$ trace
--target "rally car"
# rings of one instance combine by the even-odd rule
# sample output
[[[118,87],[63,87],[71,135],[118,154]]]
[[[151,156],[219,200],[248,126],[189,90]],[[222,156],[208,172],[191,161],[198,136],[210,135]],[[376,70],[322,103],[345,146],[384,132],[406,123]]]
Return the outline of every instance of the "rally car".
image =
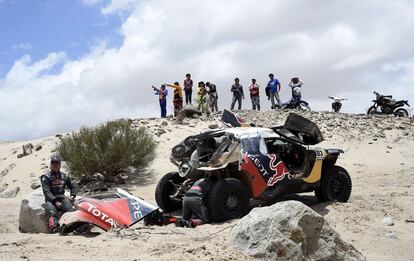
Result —
[[[322,135],[316,124],[296,114],[291,113],[283,126],[271,128],[258,128],[244,122],[229,111],[224,111],[222,121],[232,127],[211,131],[188,137],[172,149],[170,160],[179,170],[165,174],[157,184],[155,195],[158,206],[167,213],[181,208],[183,196],[195,181],[204,177],[212,177],[215,182],[208,194],[205,203],[212,220],[219,222],[245,215],[249,210],[249,202],[251,198],[267,201],[272,201],[284,195],[289,194],[314,191],[317,198],[320,202],[329,201],[346,202],[350,197],[352,186],[351,177],[345,169],[335,164],[339,155],[344,152],[339,149],[310,148],[309,145],[315,145],[323,140]]]

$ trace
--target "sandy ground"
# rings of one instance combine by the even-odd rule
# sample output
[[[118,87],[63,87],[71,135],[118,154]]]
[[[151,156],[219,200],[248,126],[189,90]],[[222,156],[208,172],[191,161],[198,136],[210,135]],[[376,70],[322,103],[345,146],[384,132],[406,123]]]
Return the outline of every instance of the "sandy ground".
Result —
[[[238,220],[226,222],[221,224],[210,224],[191,229],[177,228],[173,225],[162,227],[146,227],[141,224],[119,232],[101,232],[88,236],[64,236],[45,234],[23,234],[18,231],[18,218],[21,198],[32,190],[30,186],[33,180],[38,180],[41,174],[47,171],[48,161],[59,139],[54,137],[29,141],[35,146],[39,144],[44,148],[18,160],[17,154],[21,153],[21,146],[26,142],[0,143],[0,174],[0,186],[7,183],[9,187],[19,186],[21,189],[16,198],[0,199],[0,260],[107,260],[113,258],[120,260],[248,260],[253,259],[231,249],[228,239],[229,232]],[[333,135],[317,146],[322,147],[342,148],[345,152],[336,163],[347,169],[351,175],[353,183],[353,190],[349,203],[318,203],[312,193],[291,196],[287,198],[300,200],[325,217],[326,221],[339,232],[344,240],[351,243],[370,260],[414,260],[414,140],[412,135],[405,135],[397,131],[388,131],[384,137],[375,140],[361,133],[358,140]],[[169,161],[170,149],[181,140],[191,134],[198,133],[207,128],[211,122],[199,120],[189,120],[190,125],[176,125],[170,120],[166,126],[161,126],[162,119],[140,121],[140,125],[145,126],[152,132],[161,127],[167,132],[156,138],[159,143],[158,156],[148,171],[152,176],[142,185],[125,186],[126,189],[150,202],[154,203],[154,189],[159,178],[166,173],[176,169]],[[391,226],[384,225],[383,218],[387,216],[391,216],[395,224]],[[414,124],[409,125],[412,134]]]

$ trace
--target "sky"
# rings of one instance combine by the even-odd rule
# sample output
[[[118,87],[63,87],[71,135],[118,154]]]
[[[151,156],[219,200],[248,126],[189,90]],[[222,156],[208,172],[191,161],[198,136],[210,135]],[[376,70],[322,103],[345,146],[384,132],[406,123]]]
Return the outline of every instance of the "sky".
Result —
[[[94,126],[103,122],[119,118],[155,117],[160,115],[159,103],[150,86],[183,81],[186,73],[191,73],[194,81],[210,81],[217,85],[219,96],[219,109],[229,108],[231,100],[230,88],[235,77],[239,77],[246,93],[251,78],[255,78],[264,90],[270,72],[282,83],[281,100],[288,101],[290,94],[288,84],[291,77],[299,76],[304,82],[302,98],[310,103],[312,110],[331,110],[329,96],[339,96],[349,99],[343,103],[343,112],[364,113],[372,103],[373,91],[392,95],[397,99],[407,99],[414,104],[414,2],[409,0],[322,1],[288,0],[226,0],[193,1],[175,0],[77,0],[48,1],[0,0],[0,141],[26,140],[53,135],[57,133],[75,131],[82,126]],[[266,110],[271,106],[262,91],[261,98],[262,108]],[[252,108],[247,94],[243,104],[244,109]],[[172,113],[172,96],[167,103],[168,113]]]

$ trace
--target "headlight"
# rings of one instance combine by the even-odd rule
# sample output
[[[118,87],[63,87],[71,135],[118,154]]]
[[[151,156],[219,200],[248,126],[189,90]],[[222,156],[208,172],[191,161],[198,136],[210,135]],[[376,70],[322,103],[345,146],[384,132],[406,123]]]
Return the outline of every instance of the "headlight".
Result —
[[[180,164],[179,169],[179,175],[184,178],[190,173],[191,173],[192,169],[192,168],[191,164],[187,161],[184,161]]]
[[[172,151],[172,155],[176,160],[181,161],[184,157],[186,152],[186,148],[185,146],[180,144],[181,145],[177,145],[173,147]]]

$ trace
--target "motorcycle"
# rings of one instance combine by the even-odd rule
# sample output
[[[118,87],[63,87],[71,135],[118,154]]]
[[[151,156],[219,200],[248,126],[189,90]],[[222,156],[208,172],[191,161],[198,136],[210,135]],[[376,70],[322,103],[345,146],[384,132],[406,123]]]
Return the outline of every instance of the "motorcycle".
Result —
[[[376,95],[376,99],[371,101],[375,102],[374,103],[374,105],[369,108],[367,112],[367,114],[388,114],[386,115],[394,114],[395,116],[402,117],[408,117],[409,115],[408,111],[404,108],[400,108],[406,105],[407,106],[411,106],[408,104],[408,100],[400,100],[398,101],[392,98],[392,95],[382,95],[374,91],[373,93]]]
[[[342,101],[346,100],[348,99],[337,97],[333,97],[329,96],[328,98],[332,99],[333,100],[332,104],[332,108],[334,112],[339,112],[341,109],[342,105]]]
[[[281,108],[284,109],[297,109],[307,111],[311,111],[311,108],[309,107],[309,103],[301,99],[301,88],[299,87],[294,87],[292,91],[292,98],[286,103],[282,104]]]

